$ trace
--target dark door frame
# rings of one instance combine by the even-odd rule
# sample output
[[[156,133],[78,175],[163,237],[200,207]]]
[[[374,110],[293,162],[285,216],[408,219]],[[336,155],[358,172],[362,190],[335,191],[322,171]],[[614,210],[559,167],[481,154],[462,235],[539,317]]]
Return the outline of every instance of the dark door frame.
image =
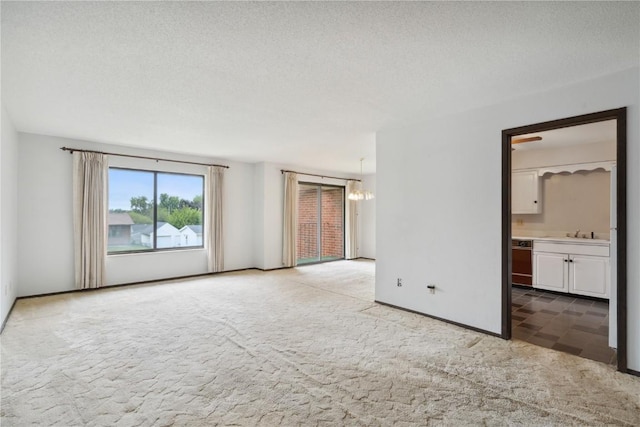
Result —
[[[615,109],[529,125],[502,130],[502,330],[501,337],[507,340],[511,339],[511,276],[512,266],[511,241],[512,237],[511,230],[511,169],[512,165],[511,152],[511,138],[515,136],[604,121],[614,119],[618,122],[616,135],[617,143],[616,152],[617,178],[616,182],[617,200],[617,352],[617,371],[628,373],[627,362],[627,209],[626,205],[627,199],[627,149],[627,126],[626,122],[627,108]]]

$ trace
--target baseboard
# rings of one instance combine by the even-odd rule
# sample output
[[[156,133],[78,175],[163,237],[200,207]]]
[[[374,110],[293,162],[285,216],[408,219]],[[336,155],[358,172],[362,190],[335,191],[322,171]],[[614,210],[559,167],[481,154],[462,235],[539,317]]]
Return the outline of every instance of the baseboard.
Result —
[[[262,271],[265,272],[281,270],[293,268],[295,267],[281,267],[264,269],[255,267],[251,269]]]
[[[266,269],[255,267],[253,269],[265,272],[272,271],[294,268],[299,267],[303,267],[313,265],[328,263],[339,261],[350,261],[343,258],[339,259],[326,261],[311,262],[294,266],[296,267],[286,267],[268,268]],[[358,257],[350,260],[366,260],[375,261],[375,259],[371,258],[362,257]]]
[[[205,273],[157,279],[149,280],[108,285],[97,288],[78,289],[74,289],[63,291],[31,295],[19,297],[16,299],[24,299],[35,298],[80,292],[88,292],[120,287],[125,286],[143,285],[146,284],[166,282],[187,279],[191,279],[222,274],[239,272],[244,271],[253,270],[256,268],[242,268],[244,269],[225,270],[225,271],[210,273]]]
[[[420,315],[427,317],[463,328],[488,335],[500,338],[503,338],[501,334],[496,333],[479,328],[442,318],[410,309],[379,301],[375,300],[376,303],[397,309],[408,312]]]
[[[244,271],[252,270],[255,268],[243,268],[241,269],[227,270],[219,272],[215,272],[203,273],[191,275],[179,276],[167,278],[148,280],[145,281],[131,282],[109,285],[94,289],[105,289],[122,286],[138,285],[154,283],[187,279],[197,278],[222,274],[239,272]],[[85,290],[95,290],[93,289],[82,289]]]
[[[635,376],[640,377],[640,371],[638,371],[631,369],[627,369],[626,372],[631,375]]]
[[[18,299],[19,298],[15,298],[10,309],[2,323],[2,324],[0,327],[0,334],[2,333],[9,318],[16,304],[16,302]]]

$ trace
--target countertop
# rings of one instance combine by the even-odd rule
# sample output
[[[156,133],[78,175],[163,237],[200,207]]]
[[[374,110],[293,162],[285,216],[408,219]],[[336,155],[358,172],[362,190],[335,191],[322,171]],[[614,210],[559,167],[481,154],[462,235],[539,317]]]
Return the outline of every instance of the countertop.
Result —
[[[561,243],[584,244],[607,245],[611,244],[609,240],[601,239],[580,238],[570,237],[541,237],[521,236],[517,236],[513,235],[511,239],[525,240],[540,241],[557,242]]]

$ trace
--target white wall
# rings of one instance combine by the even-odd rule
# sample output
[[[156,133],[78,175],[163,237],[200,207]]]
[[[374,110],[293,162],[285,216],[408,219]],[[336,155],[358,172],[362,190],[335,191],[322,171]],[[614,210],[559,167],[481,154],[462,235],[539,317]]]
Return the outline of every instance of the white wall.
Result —
[[[72,182],[72,155],[60,150],[62,146],[201,162],[218,162],[214,159],[210,159],[144,150],[140,150],[48,136],[19,133],[18,186],[20,197],[18,205],[19,219],[17,223],[18,237],[18,258],[19,296],[74,290],[73,263]],[[219,162],[231,166],[225,171],[224,223],[225,271],[253,267],[253,242],[252,225],[253,191],[253,165],[233,162]],[[202,249],[140,254],[127,254],[107,256],[107,285],[207,273],[206,251]],[[110,157],[110,164],[116,166],[145,168],[177,172],[195,173],[204,172],[204,167],[200,166],[117,157]]]
[[[359,250],[358,255],[365,258],[376,259],[376,246],[375,241],[376,235],[375,231],[376,217],[376,201],[378,196],[376,190],[376,175],[365,175],[362,182],[363,188],[370,191],[374,194],[375,198],[367,201],[360,202],[359,218],[360,222],[359,237]]]
[[[546,174],[540,178],[542,205],[542,213],[536,214],[512,215],[512,233],[517,236],[564,236],[568,232],[574,233],[578,228],[588,235],[592,230],[597,238],[610,239],[610,173],[601,169],[593,171],[582,171],[571,174]],[[584,163],[616,161],[616,148],[615,131],[612,132],[611,141],[535,150],[517,150],[512,152],[512,169],[533,169],[542,167]]]
[[[294,166],[269,163],[249,164],[129,148],[49,136],[19,133],[19,191],[22,196],[18,208],[17,233],[20,237],[18,247],[19,296],[24,296],[66,291],[73,289],[72,157],[58,148],[63,146],[191,161],[223,163],[231,167],[225,171],[224,227],[225,271],[246,268],[272,269],[281,267],[283,212],[283,176],[280,169],[301,169]],[[205,249],[191,249],[187,250],[147,253],[110,255],[107,259],[107,284],[112,285],[206,273],[207,264]],[[203,173],[204,168],[199,166],[111,156],[110,165],[114,166],[188,173]],[[345,181],[303,176],[303,181],[342,185]],[[304,170],[306,172],[336,174],[315,170]]]
[[[613,140],[609,142],[604,142],[561,147],[551,149],[529,150],[517,150],[512,152],[512,170],[521,169],[536,168],[544,166],[554,166],[570,164],[611,161],[616,161],[616,144],[615,135],[613,135]]]
[[[263,269],[267,270],[282,267],[283,222],[284,200],[284,185],[283,176],[280,170],[282,166],[271,163],[264,163],[264,173],[263,177],[265,193],[264,194],[264,222],[263,237],[264,265]]]
[[[628,110],[628,294],[628,367],[640,371],[640,262],[640,194],[639,69],[633,69],[476,110],[424,121],[418,125],[379,132],[377,136],[377,232],[376,300],[381,301],[497,333],[501,331],[501,130],[509,128],[627,106]],[[430,282],[437,285],[436,295],[430,295],[426,287]],[[396,287],[397,277],[403,278],[403,287]]]
[[[257,163],[254,167],[254,183],[253,187],[254,191],[253,222],[254,239],[253,248],[253,265],[257,268],[262,269],[266,269],[265,264],[265,245],[264,240],[265,218],[265,197],[266,193],[265,180],[265,163]]]
[[[0,324],[4,322],[17,296],[18,272],[17,243],[18,234],[15,225],[18,218],[18,136],[12,123],[3,105],[1,111],[0,172]]]
[[[254,211],[253,218],[254,234],[253,261],[256,268],[268,270],[282,267],[283,194],[283,181],[279,166],[272,163],[261,162],[254,166]]]
[[[611,173],[603,170],[583,171],[570,174],[546,174],[540,178],[541,196],[540,202],[542,208],[540,214],[512,214],[512,232],[514,236],[550,236],[563,237],[568,233],[574,233],[578,230],[589,237],[592,231],[597,239],[609,239],[610,235]]]

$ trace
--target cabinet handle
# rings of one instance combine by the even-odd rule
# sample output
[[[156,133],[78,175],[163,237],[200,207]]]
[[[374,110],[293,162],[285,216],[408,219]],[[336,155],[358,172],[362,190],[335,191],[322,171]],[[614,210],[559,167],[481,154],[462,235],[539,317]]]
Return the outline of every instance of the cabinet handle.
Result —
[[[569,261],[566,259],[564,259],[565,264],[567,262]]]
[[[572,262],[570,263],[574,262],[573,259],[570,259],[569,262]]]
[[[537,203],[537,200],[534,200],[534,203]]]

